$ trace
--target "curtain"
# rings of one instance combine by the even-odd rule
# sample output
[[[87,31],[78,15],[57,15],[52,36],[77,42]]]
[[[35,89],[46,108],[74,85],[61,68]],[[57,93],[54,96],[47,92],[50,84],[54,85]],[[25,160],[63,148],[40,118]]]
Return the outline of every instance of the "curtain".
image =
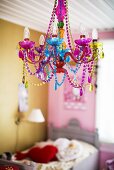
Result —
[[[114,143],[114,40],[106,40],[108,41],[103,41],[104,51],[105,58],[101,60],[98,64],[97,84],[96,97],[96,126],[98,129],[99,133],[100,141],[105,142]]]

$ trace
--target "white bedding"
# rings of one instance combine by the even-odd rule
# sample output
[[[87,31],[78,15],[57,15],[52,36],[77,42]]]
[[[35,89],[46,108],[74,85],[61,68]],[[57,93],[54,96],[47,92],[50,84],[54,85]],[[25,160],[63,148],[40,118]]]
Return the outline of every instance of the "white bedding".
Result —
[[[75,167],[82,161],[96,152],[97,152],[97,149],[93,146],[85,142],[75,140],[77,141],[75,142],[79,142],[82,146],[83,150],[81,150],[81,153],[79,157],[71,161],[62,161],[58,162],[58,161],[47,163],[49,164],[39,164],[41,165],[37,164],[36,168],[37,167],[36,169],[38,170],[68,170],[74,166],[75,164]],[[40,169],[39,168],[40,166]]]
[[[71,144],[71,141],[73,141],[76,145],[77,143],[76,147],[73,148],[73,146],[70,148],[71,150],[72,151],[66,149],[68,149],[67,146],[68,143],[63,144],[63,142],[59,141],[58,144],[60,146],[57,146],[57,142],[56,141],[52,142],[54,141],[41,142],[36,144],[38,146],[42,147],[48,144],[53,144],[58,147],[60,147],[59,150],[60,151],[64,151],[65,149],[68,151],[66,152],[64,153],[67,153],[67,155],[63,154],[62,156],[66,156],[67,157],[62,157],[62,159],[58,159],[61,161],[54,161],[47,164],[44,164],[32,162],[23,160],[23,162],[27,162],[25,163],[30,164],[30,163],[34,164],[34,170],[68,170],[74,166],[76,167],[81,162],[85,159],[90,156],[96,152],[97,152],[97,150],[94,146],[89,144],[85,142],[80,141],[78,140],[71,140],[70,142]],[[70,153],[72,157],[68,156],[68,152]],[[77,156],[76,154],[77,151]],[[73,159],[68,159],[71,158]],[[73,154],[74,152],[74,156]],[[74,158],[75,156],[75,160]],[[66,159],[63,159],[64,158]],[[67,161],[68,160],[70,161]]]

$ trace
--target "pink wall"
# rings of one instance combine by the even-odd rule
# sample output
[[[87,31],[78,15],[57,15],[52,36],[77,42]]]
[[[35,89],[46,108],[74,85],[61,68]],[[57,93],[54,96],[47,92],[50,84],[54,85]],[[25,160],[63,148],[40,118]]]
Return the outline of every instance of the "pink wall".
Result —
[[[114,31],[109,31],[111,32],[106,31],[108,32],[100,32],[99,35],[99,39],[105,39],[103,40],[110,39],[114,39]]]
[[[49,122],[53,122],[55,125],[60,126],[66,124],[71,118],[75,118],[78,119],[82,127],[86,129],[91,131],[95,130],[95,93],[94,91],[90,93],[90,92],[87,91],[85,92],[86,106],[87,109],[83,111],[82,110],[78,110],[74,109],[70,110],[64,108],[64,85],[62,85],[56,92],[54,89],[53,80],[49,85],[49,95],[48,110],[49,116],[48,118]],[[99,35],[99,39],[114,39],[114,31],[110,31],[112,32],[100,32]],[[79,38],[79,35],[76,34],[72,36],[75,40],[75,38]]]
[[[94,131],[95,129],[95,103],[95,93],[94,91],[90,93],[91,92],[86,91],[85,93],[86,109],[87,110],[81,111],[83,110],[78,110],[74,109],[70,110],[64,108],[64,83],[56,92],[54,89],[53,80],[49,85],[49,89],[48,114],[48,121],[51,122],[57,126],[61,126],[67,123],[71,118],[75,118],[78,119],[81,125],[81,127],[91,131]],[[103,150],[101,147],[100,154],[100,165],[101,169],[103,168],[106,160],[112,158],[114,158],[114,152],[112,153],[110,145],[108,147],[106,146]],[[114,39],[114,31],[110,32],[105,32],[99,33],[99,39]],[[75,35],[72,36],[78,38],[80,37],[76,35]]]
[[[75,118],[78,119],[82,127],[86,129],[91,131],[95,130],[95,92],[89,92],[88,89],[85,93],[85,102],[86,110],[72,109],[66,109],[64,106],[64,84],[55,91],[54,89],[53,80],[49,85],[49,100],[48,105],[49,103],[48,112],[48,120],[53,123],[57,126],[61,126],[67,123],[71,118]]]

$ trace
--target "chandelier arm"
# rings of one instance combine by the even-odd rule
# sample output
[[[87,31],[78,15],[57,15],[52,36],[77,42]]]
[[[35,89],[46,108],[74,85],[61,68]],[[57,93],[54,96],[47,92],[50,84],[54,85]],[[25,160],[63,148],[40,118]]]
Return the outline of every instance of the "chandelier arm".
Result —
[[[83,55],[81,56],[80,60],[77,60],[75,59],[71,52],[66,52],[64,56],[65,60],[67,57],[68,56],[70,56],[73,60],[75,63],[80,64],[80,62],[78,61],[82,61]]]
[[[86,61],[80,60],[85,63],[83,64],[89,63],[95,60],[94,55],[91,56],[93,57],[89,60]],[[82,59],[84,57],[80,58]]]
[[[27,56],[26,61],[30,64],[35,64],[40,62],[44,59],[45,59],[44,55],[40,56],[39,60],[35,61],[33,61],[33,62],[28,59],[29,54],[28,53],[28,49],[26,50]]]
[[[29,58],[29,54],[28,49],[25,49],[25,51],[23,61],[25,58],[25,61],[31,64],[34,64],[35,62],[36,61],[33,62],[28,59]]]
[[[26,59],[29,64],[35,64],[41,62],[44,58],[45,57],[42,58],[37,61],[35,61],[33,62],[28,59]]]

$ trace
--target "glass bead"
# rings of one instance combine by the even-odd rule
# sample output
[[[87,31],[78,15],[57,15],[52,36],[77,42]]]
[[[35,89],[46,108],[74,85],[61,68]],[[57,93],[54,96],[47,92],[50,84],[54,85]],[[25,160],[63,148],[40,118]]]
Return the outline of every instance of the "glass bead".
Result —
[[[84,95],[83,94],[83,91],[81,87],[80,92],[80,96]]]
[[[88,76],[88,83],[91,83],[92,79],[92,77],[90,76]]]
[[[100,55],[100,58],[104,58],[104,53],[103,51]]]
[[[93,85],[91,83],[89,86],[89,91],[92,92],[93,90]]]

